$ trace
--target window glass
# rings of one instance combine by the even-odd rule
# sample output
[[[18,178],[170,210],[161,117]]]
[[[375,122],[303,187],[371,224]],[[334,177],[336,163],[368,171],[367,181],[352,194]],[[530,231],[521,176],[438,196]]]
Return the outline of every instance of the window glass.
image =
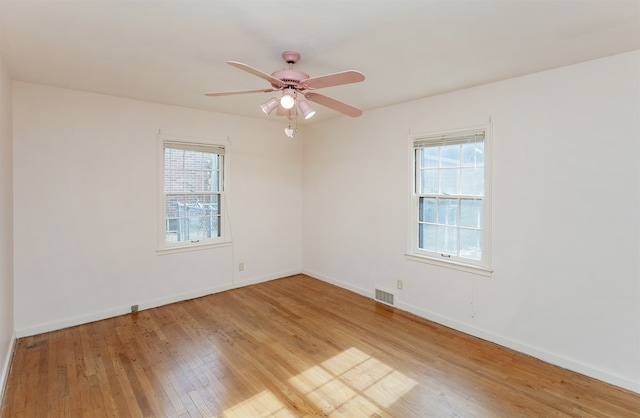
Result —
[[[461,199],[460,204],[460,226],[463,227],[475,228],[480,229],[482,222],[482,201],[473,199]]]

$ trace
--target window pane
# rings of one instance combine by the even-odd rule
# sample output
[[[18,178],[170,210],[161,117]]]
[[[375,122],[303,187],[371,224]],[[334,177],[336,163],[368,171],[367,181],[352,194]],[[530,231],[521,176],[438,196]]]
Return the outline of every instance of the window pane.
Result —
[[[460,229],[460,256],[463,257],[477,260],[481,260],[481,231],[475,230]]]
[[[421,168],[437,168],[439,164],[438,165],[439,159],[439,147],[428,147],[420,149],[421,155]]]
[[[462,190],[461,194],[469,195],[480,196],[484,195],[484,168],[461,168],[462,186]]]
[[[186,151],[174,149],[165,149],[165,191],[169,192],[176,191],[220,191],[219,170],[221,156],[215,154],[191,151]]]
[[[211,175],[212,191],[217,191],[219,192],[223,190],[222,185],[222,174],[220,170],[218,169],[219,170],[214,170]]]
[[[166,211],[167,221],[166,240],[170,242],[181,241],[197,240],[216,237],[220,236],[221,231],[220,224],[220,195],[216,194],[176,195],[166,195]]]
[[[187,220],[188,227],[187,232],[188,233],[187,240],[197,240],[205,238],[204,228],[206,220],[201,217],[188,217]]]
[[[176,195],[167,195],[165,201],[165,211],[167,219],[176,218],[180,217],[178,210],[178,205],[179,197]]]
[[[426,169],[421,171],[421,180],[422,190],[419,190],[419,193],[427,193],[434,194],[439,192],[438,183],[438,169]]]
[[[419,222],[436,223],[436,212],[437,214],[436,205],[436,198],[420,198],[419,206],[420,206],[419,218]]]
[[[207,169],[208,170],[202,170],[201,172],[202,184],[202,191],[215,191],[211,189],[214,187],[213,186],[211,181],[212,179],[212,171]]]
[[[220,237],[221,235],[221,224],[220,219],[221,221],[221,216],[219,215],[215,215],[211,217],[211,237]]]
[[[203,204],[205,214],[207,218],[206,231],[208,238],[220,236],[220,195],[208,195]]]
[[[438,202],[438,214],[437,218],[438,224],[445,225],[458,225],[458,199],[444,199],[440,198]]]
[[[212,194],[208,195],[203,195],[203,204],[206,211],[210,214],[216,214],[216,215],[220,214],[220,209],[219,205],[220,195],[216,194]]]
[[[460,153],[461,145],[449,145],[440,147],[440,167],[448,168],[449,167],[460,167]]]
[[[180,178],[179,174],[182,171],[172,170],[165,170],[165,192],[175,192],[184,191],[182,187],[183,185],[181,181],[175,181]]]
[[[202,175],[201,171],[197,170],[185,170],[183,174],[184,190],[187,191],[203,191],[202,184]]]
[[[448,254],[457,255],[457,232],[458,228],[452,227],[440,226],[440,224],[437,228],[437,252]]]
[[[178,242],[186,239],[184,234],[185,228],[185,223],[183,206],[184,196],[180,195],[167,195],[165,201],[166,202],[165,207],[167,222],[166,237],[166,241],[171,242]]]
[[[184,157],[185,161],[184,163],[185,169],[202,169],[203,160],[209,155],[201,152],[193,151],[184,151]]]
[[[213,191],[222,191],[222,182],[221,184],[222,176],[222,157],[216,155],[212,161],[211,168],[211,173],[210,180],[212,188],[210,189]]]
[[[479,167],[484,166],[484,143],[481,142],[477,143],[462,144],[462,165],[466,167]]]
[[[203,170],[209,170],[211,169],[213,165],[213,161],[218,157],[216,154],[204,153],[202,155],[201,163],[201,167],[199,167]]]
[[[187,218],[187,224],[188,240],[197,240],[215,237],[219,236],[219,216],[198,216],[196,217],[191,217]]]
[[[421,249],[436,252],[436,226],[428,224],[419,224],[418,243],[418,247]]]
[[[482,212],[482,200],[466,199],[460,199],[460,226],[474,228],[481,228]]]
[[[456,168],[452,169],[440,169],[440,188],[439,192],[445,194],[459,194],[460,172],[460,168]]]
[[[174,242],[178,241],[179,219],[174,218],[170,218],[166,220],[166,241],[170,242]]]
[[[184,167],[184,151],[175,149],[165,149],[165,170],[169,169],[174,170],[182,170]]]
[[[204,171],[206,182],[205,181],[206,190],[211,191],[221,191],[220,172],[220,161],[221,157],[217,155],[211,155],[212,157],[209,162],[208,165]]]

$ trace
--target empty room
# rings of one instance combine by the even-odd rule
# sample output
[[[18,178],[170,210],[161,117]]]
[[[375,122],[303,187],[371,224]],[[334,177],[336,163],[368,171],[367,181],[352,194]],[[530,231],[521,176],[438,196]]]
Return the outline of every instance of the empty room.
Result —
[[[45,1],[0,0],[0,417],[640,417],[640,1],[421,0]]]

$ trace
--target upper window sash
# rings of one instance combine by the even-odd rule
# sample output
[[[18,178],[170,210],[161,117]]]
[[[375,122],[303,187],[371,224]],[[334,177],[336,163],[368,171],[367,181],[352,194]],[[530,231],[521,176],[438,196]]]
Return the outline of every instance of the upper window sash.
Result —
[[[422,195],[463,196],[476,196],[480,197],[484,195],[484,143],[480,142],[438,145],[431,147],[415,148],[415,193]]]

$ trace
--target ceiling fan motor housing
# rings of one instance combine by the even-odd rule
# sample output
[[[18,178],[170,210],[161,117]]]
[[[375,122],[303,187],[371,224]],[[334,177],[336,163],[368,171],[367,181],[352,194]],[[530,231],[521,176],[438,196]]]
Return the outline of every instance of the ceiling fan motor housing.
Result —
[[[289,86],[292,86],[298,89],[300,81],[308,79],[309,77],[308,75],[302,72],[290,69],[286,69],[273,72],[271,75],[276,78],[280,80]],[[273,88],[278,88],[278,86],[272,84]]]
[[[300,58],[300,53],[293,51],[286,51],[281,54],[283,58],[289,65],[289,69],[285,69],[273,72],[271,75],[285,83],[288,87],[292,87],[298,89],[300,86],[300,81],[310,78],[307,74],[299,71],[293,70],[293,66]],[[279,86],[272,84],[273,88],[278,88]]]

